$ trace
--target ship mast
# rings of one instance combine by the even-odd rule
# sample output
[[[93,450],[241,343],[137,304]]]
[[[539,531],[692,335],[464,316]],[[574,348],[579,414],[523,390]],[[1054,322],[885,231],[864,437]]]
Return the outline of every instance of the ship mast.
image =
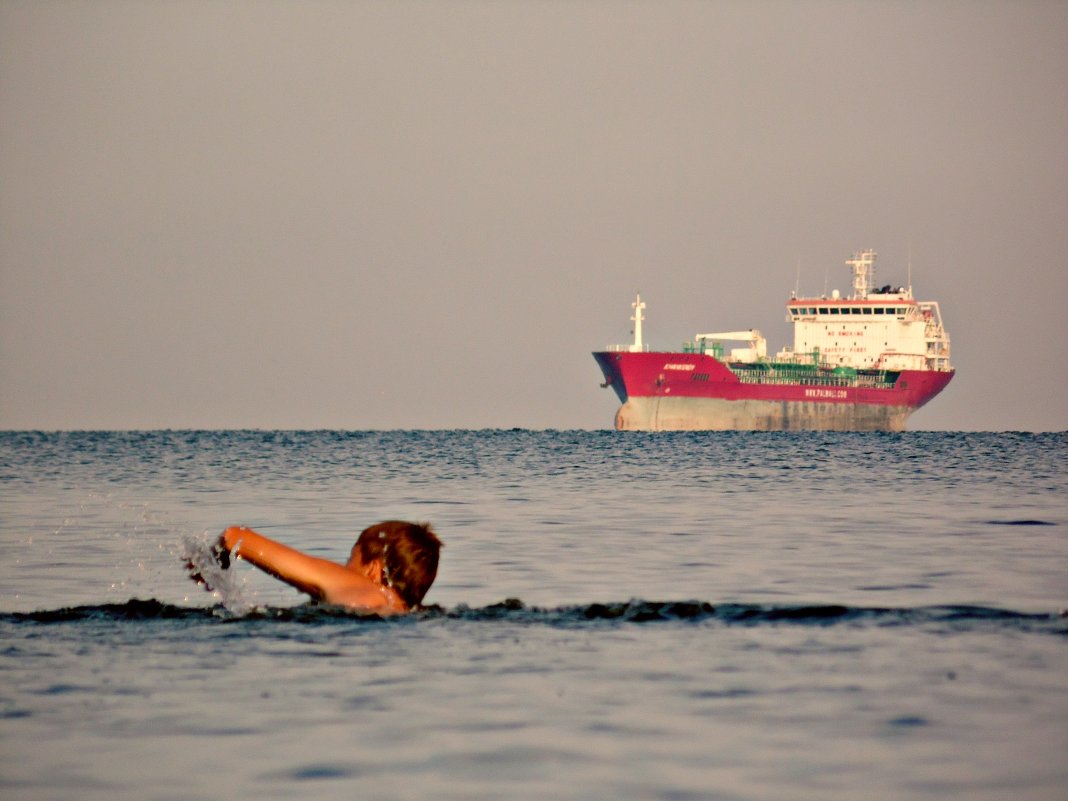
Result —
[[[640,300],[640,293],[636,295],[636,301],[631,305],[634,309],[634,315],[630,318],[634,323],[634,342],[630,349],[631,352],[641,352],[645,349],[642,340],[642,325],[643,317],[642,310],[646,307],[645,303]]]
[[[873,284],[875,270],[874,265],[877,254],[874,250],[869,249],[852,254],[854,256],[844,262],[853,269],[853,300],[865,300]]]

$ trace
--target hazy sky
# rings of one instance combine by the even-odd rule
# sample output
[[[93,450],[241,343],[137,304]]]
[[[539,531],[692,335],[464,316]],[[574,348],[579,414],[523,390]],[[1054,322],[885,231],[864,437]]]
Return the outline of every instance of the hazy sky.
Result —
[[[789,340],[784,305],[796,283],[808,293],[850,286],[844,259],[862,247],[879,251],[877,281],[904,284],[910,253],[916,295],[940,301],[958,374],[945,392],[910,420],[913,429],[1068,430],[1068,69],[1068,3],[986,2],[318,2],[0,1],[0,428],[609,428],[617,405],[589,352],[629,339],[631,303],[638,289],[648,303],[645,334],[653,346],[676,347],[699,331],[760,327],[775,351]]]

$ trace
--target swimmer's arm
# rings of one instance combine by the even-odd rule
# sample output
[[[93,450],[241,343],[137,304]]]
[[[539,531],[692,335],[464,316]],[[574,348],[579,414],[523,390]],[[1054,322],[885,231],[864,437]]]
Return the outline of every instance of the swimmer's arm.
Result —
[[[238,558],[245,560],[317,600],[342,605],[371,609],[378,609],[388,605],[388,600],[379,587],[357,571],[330,561],[308,555],[263,536],[248,528],[232,527],[225,530],[219,539],[228,551],[236,549]]]

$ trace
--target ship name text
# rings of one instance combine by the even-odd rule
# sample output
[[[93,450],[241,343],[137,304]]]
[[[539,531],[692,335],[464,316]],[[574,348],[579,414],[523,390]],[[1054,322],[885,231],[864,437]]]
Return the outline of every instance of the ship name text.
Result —
[[[666,363],[663,368],[665,370],[690,371],[695,370],[695,364],[671,363]]]

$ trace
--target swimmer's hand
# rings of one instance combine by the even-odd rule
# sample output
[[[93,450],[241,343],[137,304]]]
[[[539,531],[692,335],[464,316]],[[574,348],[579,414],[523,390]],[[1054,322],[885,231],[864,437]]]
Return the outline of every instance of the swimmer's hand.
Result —
[[[216,563],[223,569],[229,569],[231,564],[230,555],[230,551],[225,542],[225,535],[220,535],[216,542],[212,545],[211,554]]]
[[[193,581],[210,592],[214,590],[204,574],[206,570],[216,573],[216,567],[226,571],[230,566],[230,551],[226,544],[224,534],[220,536],[208,549],[201,545],[190,550],[186,557],[185,568]]]

